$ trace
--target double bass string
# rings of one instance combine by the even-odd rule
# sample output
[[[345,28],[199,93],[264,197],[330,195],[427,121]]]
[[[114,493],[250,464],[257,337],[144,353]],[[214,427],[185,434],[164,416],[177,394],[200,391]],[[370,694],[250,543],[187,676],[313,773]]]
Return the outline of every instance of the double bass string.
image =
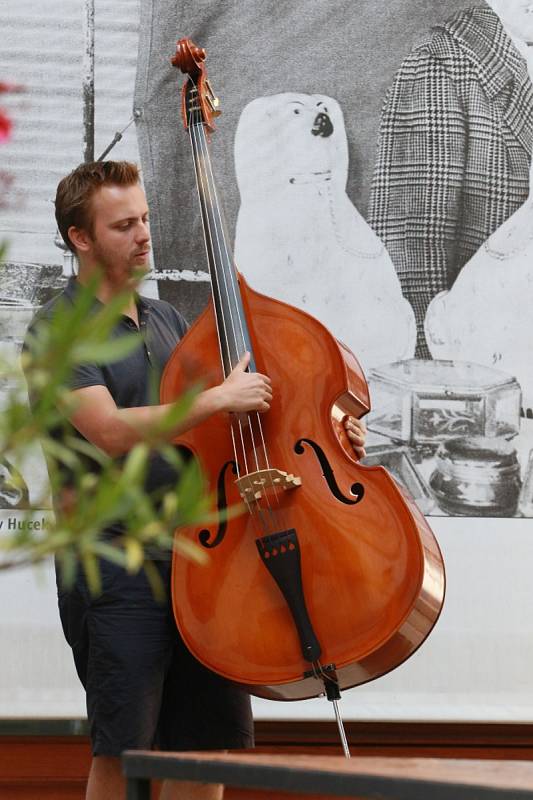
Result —
[[[229,298],[228,282],[232,290],[243,353],[246,348],[245,336],[237,294],[235,277],[226,273],[231,267],[232,262],[224,229],[224,225],[219,206],[217,192],[211,165],[205,133],[200,117],[200,108],[196,106],[194,123],[191,127],[195,149],[200,148],[203,162],[208,168],[211,174],[205,174],[205,182],[209,203],[214,213],[218,213],[218,227],[217,220],[213,220],[226,296]],[[257,470],[261,469],[258,454],[258,448],[255,441],[253,420],[248,412],[247,416],[252,448]],[[266,468],[270,469],[268,454],[259,413],[255,412],[256,421],[258,426]],[[230,301],[228,307],[232,332],[236,350],[235,357],[239,359],[237,331]],[[228,351],[231,364],[231,352],[222,302],[221,301],[222,320]],[[246,470],[248,470],[243,430],[240,420],[238,420],[239,430]],[[268,495],[265,490],[265,497],[272,523],[278,528],[276,515],[272,509]],[[270,477],[270,487],[273,489],[279,509],[280,503],[277,488]],[[224,260],[220,240],[224,246],[226,261]],[[209,235],[213,244],[213,237],[210,229]],[[206,212],[207,223],[209,226],[209,216]],[[219,299],[221,295],[221,290],[218,286]],[[232,438],[234,442],[233,426],[232,424]],[[193,129],[198,130],[198,136]]]
[[[220,258],[220,263],[222,270],[222,276],[225,286],[226,296],[229,297],[227,276],[224,267],[224,263],[220,239],[221,238],[225,245],[226,255],[228,254],[227,245],[224,239],[222,224],[217,230],[216,220],[214,220],[214,226],[217,243],[217,247]],[[203,129],[203,125],[195,120],[195,129],[199,132],[197,137],[193,131],[196,148],[198,148],[198,140],[202,145],[202,139],[204,139],[204,146],[202,150],[203,162],[209,164],[209,158]],[[235,348],[235,358],[237,361],[240,357],[238,349],[238,338],[230,303],[229,308],[230,320]],[[241,421],[237,418],[245,467],[248,473],[248,467],[244,437],[243,427]],[[252,422],[248,414],[248,425],[252,440],[252,448],[257,469],[260,470],[260,465],[253,435]],[[231,351],[222,301],[221,303],[222,323],[224,327],[224,332],[228,349],[228,355],[230,359],[230,366],[234,366],[231,359]],[[206,173],[205,178],[206,194],[211,195],[211,185],[213,186],[213,191],[216,192],[214,185],[214,178],[209,182],[209,177]],[[216,203],[213,202],[213,197],[209,195],[208,199],[212,209],[216,209]],[[244,352],[244,334],[241,322],[239,318],[241,336]],[[256,508],[262,518],[262,510],[259,504]],[[234,441],[233,425],[234,415],[232,415],[232,438]],[[211,230],[208,232],[213,243],[213,238]],[[264,519],[262,520],[263,528],[267,528]],[[272,516],[272,510],[268,502],[270,516]],[[217,286],[220,299],[221,293],[221,288]],[[248,503],[247,502],[249,512],[253,513]],[[209,218],[207,214],[207,223],[209,226]],[[195,114],[198,118],[199,113]]]
[[[230,310],[230,316],[229,321],[232,329],[235,354],[235,358],[232,358],[232,349],[221,295],[222,290],[217,280],[212,281],[213,291],[218,292],[220,307],[221,322],[227,349],[227,354],[229,362],[229,370],[233,366],[235,359],[239,360],[237,334],[233,317]],[[248,461],[243,426],[238,416],[230,414],[230,428],[238,478],[240,475],[240,468],[236,442],[235,427],[237,427],[242,451],[242,456],[246,473],[249,473]],[[259,505],[252,504],[245,498],[246,507],[253,520],[257,522],[256,515],[261,521],[259,530],[261,534],[268,526],[263,514],[263,508]],[[208,208],[205,217],[211,243],[214,249],[214,238],[211,228],[214,227],[219,256],[222,256],[219,234],[215,223],[212,227],[209,219]],[[210,189],[208,176],[200,171],[200,178],[202,187],[213,210],[214,205],[210,196]],[[194,142],[194,148],[198,154],[200,137],[199,133],[201,122],[196,119],[191,129]],[[222,356],[222,363],[225,376],[229,373]],[[257,454],[254,452],[257,468],[259,468]],[[215,314],[219,319],[219,314],[215,303]],[[204,165],[206,160],[205,153],[202,153]],[[222,274],[222,277],[226,285],[226,275]],[[247,423],[250,425],[250,418]]]
[[[199,153],[201,149],[198,143],[199,139],[196,132],[201,124],[201,119],[199,105],[194,108],[194,118],[190,123],[191,143],[193,150],[194,162],[198,169],[197,184],[199,179],[205,196],[209,199],[209,183],[205,174],[201,171]],[[227,356],[231,367],[232,361],[231,345],[224,314],[222,313],[221,323],[225,340]],[[234,425],[232,416],[231,433],[238,477],[240,477],[240,467],[235,438]],[[242,426],[238,420],[244,466],[248,473],[248,467],[247,458],[243,435]],[[210,239],[212,252],[214,252],[214,241],[209,218],[208,210],[206,207],[205,212],[206,229]],[[217,324],[217,332],[221,354],[222,368],[226,378],[228,373],[223,354],[222,343],[218,332],[219,326]],[[217,281],[212,280],[212,290],[218,292],[221,312],[223,311],[221,291]],[[216,226],[214,225],[219,253],[221,253],[220,243]],[[235,346],[237,346],[233,319],[232,323]],[[219,319],[216,303],[214,308],[215,314]],[[194,100],[198,101],[197,92]],[[200,202],[202,196],[199,190]],[[209,251],[206,245],[208,256]],[[206,234],[204,230],[204,239]]]
[[[203,184],[198,155],[198,145],[195,130],[201,120],[199,112],[199,106],[193,107],[190,95],[194,95],[194,102],[198,103],[197,88],[193,85],[188,100],[190,116],[189,121],[189,136],[195,170],[196,187],[201,208],[202,208],[202,196]],[[209,236],[212,250],[214,245],[206,209],[204,215],[206,224],[202,228],[206,253],[209,261],[209,248],[207,236]],[[234,428],[232,419],[231,431],[232,444],[236,467],[237,475],[240,478],[240,461],[238,455]],[[226,367],[223,356],[223,348],[220,336],[221,332],[221,326],[217,324],[216,329],[223,372],[225,377],[227,377]],[[229,339],[224,317],[221,321],[228,354],[230,353]],[[243,441],[243,457],[246,470],[247,468],[246,453]],[[211,284],[213,293],[217,288],[212,280]],[[215,316],[218,316],[215,302],[214,307]]]
[[[199,107],[192,107],[194,118],[190,120],[189,130],[194,163],[197,169],[195,170],[198,194],[202,207],[202,195],[200,191],[200,185],[213,210],[217,207],[212,200],[208,175],[202,171],[200,154],[203,158],[204,163],[210,163],[207,148],[207,142],[202,149],[201,143],[202,135],[195,133],[201,131],[205,141],[205,137]],[[204,232],[204,243],[209,257],[207,235],[209,238],[213,254],[215,245],[212,231],[214,227],[217,243],[217,247],[220,258],[220,262],[223,268],[223,261],[218,229],[215,220],[212,226],[209,217],[209,208],[204,204],[204,218],[207,226]],[[222,304],[221,289],[217,281],[212,281],[213,291],[217,291],[219,299],[222,317],[221,321],[230,367],[232,366],[232,351]],[[245,500],[249,512],[254,520],[256,514],[260,517],[263,530],[269,530],[263,517],[263,510],[259,503],[251,508],[249,502]],[[237,418],[245,470],[249,472],[242,422]],[[235,437],[234,426],[235,415],[231,415],[231,435],[236,464],[237,474],[240,478],[240,470]],[[231,307],[229,309],[236,358],[239,359],[237,335]],[[252,428],[252,421],[248,416],[248,424],[252,437],[252,446],[258,470],[259,464]],[[226,365],[224,360],[222,344],[217,325],[217,333],[222,360],[222,364],[225,376],[227,377]],[[223,269],[223,279],[228,293],[226,273]],[[267,496],[268,510],[272,518],[273,513]],[[244,334],[240,323],[242,341],[244,346]],[[215,314],[218,316],[215,303]],[[275,524],[275,518],[270,521]],[[194,101],[197,102],[197,93]],[[224,242],[222,229],[221,234]]]
[[[208,184],[212,189],[215,201],[211,206],[218,214],[221,236],[225,251],[226,261],[221,257],[221,264],[226,292],[228,295],[228,281],[232,291],[240,334],[243,353],[246,348],[246,344],[243,323],[237,291],[235,274],[232,270],[232,260],[227,241],[227,235],[221,212],[206,139],[205,132],[202,125],[199,138],[203,146],[204,161],[210,172],[210,180]],[[255,441],[253,421],[254,415],[258,426],[266,470],[270,469],[269,459],[259,412],[252,413],[252,417],[248,412],[248,425],[257,469],[260,469],[257,446]],[[277,488],[270,477],[270,486],[273,490],[279,510],[281,507]],[[273,514],[269,498],[266,493],[267,504],[276,527],[279,527]],[[229,310],[233,332],[235,337],[235,325],[232,314],[231,305],[229,303]],[[219,242],[219,254],[222,255]],[[239,358],[239,352],[235,355]],[[229,275],[226,274],[229,269]]]
[[[229,299],[228,278],[226,272],[220,239],[224,247],[226,257],[229,261],[229,254],[227,244],[225,240],[221,217],[219,213],[219,225],[214,224],[215,232],[226,296]],[[242,351],[239,351],[239,342],[235,322],[230,304],[228,308],[235,349],[235,359],[231,360],[231,351],[229,355],[232,369],[240,358],[246,347],[244,332],[241,319],[237,312],[237,320],[239,324]],[[216,194],[216,188],[211,169],[211,180],[206,171],[206,185],[211,207],[214,212],[217,208],[218,198]],[[199,140],[204,164],[210,167],[210,161],[203,126],[200,121],[197,126]],[[252,444],[256,469],[260,469],[259,461],[252,432]],[[226,330],[226,322],[224,318],[223,306],[221,302],[224,329]],[[251,422],[249,412],[247,415],[249,428],[251,428]],[[238,312],[237,298],[234,293],[235,304]],[[214,194],[215,203],[211,194]],[[231,278],[229,283],[233,285]],[[226,342],[228,337],[226,332]]]

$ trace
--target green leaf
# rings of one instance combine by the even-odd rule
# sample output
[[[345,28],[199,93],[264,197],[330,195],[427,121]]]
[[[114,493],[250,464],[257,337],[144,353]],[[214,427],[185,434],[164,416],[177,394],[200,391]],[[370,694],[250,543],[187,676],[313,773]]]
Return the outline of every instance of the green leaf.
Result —
[[[74,364],[84,364],[88,363],[105,364],[111,363],[123,359],[139,347],[142,338],[137,334],[133,333],[116,338],[111,341],[102,343],[94,342],[85,342],[76,344],[73,348],[70,354],[70,362]]]
[[[191,459],[182,470],[178,486],[180,524],[184,524],[197,518],[206,510],[207,504],[203,477],[197,459]]]
[[[109,456],[100,449],[86,440],[81,438],[69,435],[66,435],[63,439],[64,443],[68,448],[88,457],[103,466],[109,465],[112,460]]]
[[[41,445],[46,455],[64,464],[75,471],[79,469],[81,465],[80,461],[76,453],[73,452],[57,441],[49,438],[41,439]]]
[[[101,577],[98,560],[93,552],[88,551],[81,554],[81,559],[87,583],[90,593],[94,596],[100,595],[102,591]]]
[[[68,590],[73,586],[77,572],[78,560],[75,551],[71,548],[60,551],[57,555],[60,567],[60,584],[63,589]]]
[[[126,566],[126,556],[124,550],[105,541],[98,540],[95,541],[92,549],[95,554],[119,566],[124,567]]]
[[[178,512],[178,496],[176,491],[169,491],[164,494],[162,504],[162,508],[163,514],[165,519],[171,519],[175,517]]]
[[[186,391],[175,401],[170,405],[168,410],[160,422],[158,429],[161,433],[169,432],[180,422],[186,417],[189,412],[200,389],[196,386]]]
[[[127,536],[124,541],[126,560],[126,568],[129,573],[137,573],[144,561],[144,550],[141,544],[137,540]]]
[[[183,454],[180,448],[164,442],[157,445],[157,450],[170,465],[173,466],[177,473],[180,473],[185,463]]]
[[[143,479],[146,472],[149,450],[146,444],[139,443],[134,446],[128,454],[123,466],[121,481],[125,485],[138,483]]]
[[[200,564],[205,564],[209,562],[210,557],[204,548],[202,548],[193,541],[178,533],[174,537],[173,549],[181,555]]]
[[[149,561],[144,561],[144,570],[147,578],[152,590],[153,595],[157,602],[162,603],[167,599],[167,592],[162,580],[161,576],[155,564]]]

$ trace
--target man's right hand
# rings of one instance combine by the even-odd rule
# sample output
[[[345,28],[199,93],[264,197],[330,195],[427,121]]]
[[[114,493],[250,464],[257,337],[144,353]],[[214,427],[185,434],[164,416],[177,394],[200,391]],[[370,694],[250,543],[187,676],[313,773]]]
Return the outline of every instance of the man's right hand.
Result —
[[[251,373],[246,371],[250,361],[250,353],[246,352],[226,379],[214,391],[218,392],[221,405],[221,410],[229,412],[245,412],[254,411],[265,412],[269,410],[272,397],[271,381],[268,377],[259,373]]]

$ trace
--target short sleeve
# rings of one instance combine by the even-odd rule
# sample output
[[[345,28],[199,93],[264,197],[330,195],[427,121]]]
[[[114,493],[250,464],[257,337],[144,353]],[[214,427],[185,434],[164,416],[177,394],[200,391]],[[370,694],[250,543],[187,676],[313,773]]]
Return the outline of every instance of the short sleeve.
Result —
[[[96,385],[106,385],[102,368],[96,364],[85,364],[81,365],[76,365],[66,380],[66,384],[69,389],[75,390]],[[30,339],[36,332],[39,326],[46,323],[50,318],[51,314],[46,309],[45,313],[39,311],[29,325],[23,344],[22,353],[31,351]],[[35,398],[30,397],[30,401],[33,406]]]
[[[76,365],[72,372],[67,380],[67,385],[71,390],[75,390],[99,385],[106,386],[106,382],[101,367],[95,364],[86,364],[82,365]]]
[[[173,306],[169,304],[173,319],[180,339],[183,337],[190,327],[189,324],[183,316]]]

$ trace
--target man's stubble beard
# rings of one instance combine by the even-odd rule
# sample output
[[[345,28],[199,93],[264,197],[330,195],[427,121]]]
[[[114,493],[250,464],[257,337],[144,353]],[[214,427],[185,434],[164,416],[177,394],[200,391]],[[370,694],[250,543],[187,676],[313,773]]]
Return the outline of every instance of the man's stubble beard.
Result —
[[[96,245],[94,249],[95,262],[99,270],[101,270],[104,280],[114,287],[127,289],[134,288],[139,283],[134,278],[134,273],[137,266],[132,263],[133,258],[126,262],[122,261],[115,253],[110,252],[98,245]]]

